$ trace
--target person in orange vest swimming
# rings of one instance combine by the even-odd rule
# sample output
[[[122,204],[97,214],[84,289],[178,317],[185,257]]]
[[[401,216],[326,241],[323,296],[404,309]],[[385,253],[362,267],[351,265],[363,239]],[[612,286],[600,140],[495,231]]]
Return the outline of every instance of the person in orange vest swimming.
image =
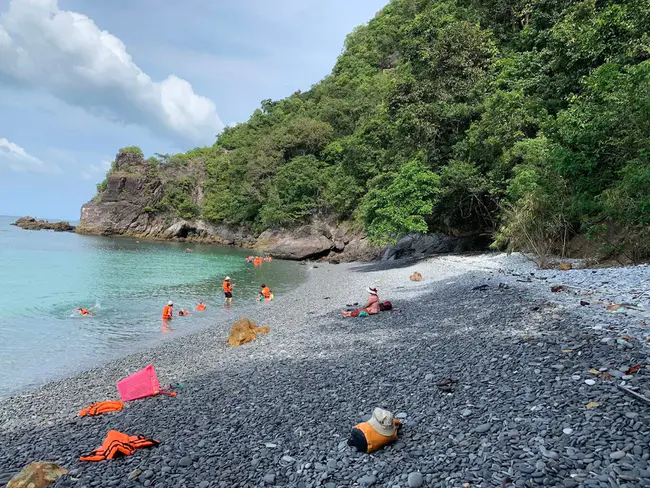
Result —
[[[198,312],[201,312],[206,310],[206,305],[203,299],[201,299],[198,303],[196,307],[196,311]]]
[[[231,282],[231,277],[227,276],[224,281],[222,285],[223,291],[224,291],[225,301],[226,304],[231,304],[232,302],[232,291],[234,286]]]
[[[270,301],[272,297],[272,293],[270,289],[264,284],[262,284],[260,293],[259,297],[259,301]]]
[[[84,308],[80,307],[79,306],[76,310],[81,314],[79,315],[86,316],[90,316],[91,314],[92,313],[88,310]]]
[[[253,262],[254,266],[261,266],[263,264],[263,260],[262,258],[258,256],[257,258],[256,256]]]
[[[173,302],[170,300],[163,310],[162,317],[163,320],[169,320],[173,319]]]
[[[177,315],[180,316],[189,316],[190,314],[190,312],[182,308],[178,311]]]

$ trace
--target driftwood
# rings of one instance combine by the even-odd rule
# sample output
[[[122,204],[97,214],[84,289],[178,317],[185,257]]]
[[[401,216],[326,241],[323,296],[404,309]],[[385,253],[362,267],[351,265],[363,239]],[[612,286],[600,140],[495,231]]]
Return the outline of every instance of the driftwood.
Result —
[[[630,389],[623,386],[617,385],[618,389],[619,389],[625,393],[637,399],[646,403],[646,405],[650,406],[650,399]]]

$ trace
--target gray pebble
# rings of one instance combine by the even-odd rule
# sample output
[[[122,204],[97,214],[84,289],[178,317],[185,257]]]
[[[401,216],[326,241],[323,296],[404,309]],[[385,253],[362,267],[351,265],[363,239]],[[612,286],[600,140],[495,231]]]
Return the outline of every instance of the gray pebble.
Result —
[[[618,451],[613,452],[610,454],[610,458],[614,460],[619,460],[626,456],[626,454],[624,451],[620,450]]]
[[[484,433],[490,430],[492,426],[492,424],[490,423],[487,423],[480,425],[473,430],[477,433]]]
[[[413,472],[408,475],[408,486],[411,488],[418,488],[422,486],[423,482],[423,477],[421,473],[419,472]]]
[[[274,484],[275,482],[275,474],[271,473],[269,473],[264,476],[263,481],[267,484]]]

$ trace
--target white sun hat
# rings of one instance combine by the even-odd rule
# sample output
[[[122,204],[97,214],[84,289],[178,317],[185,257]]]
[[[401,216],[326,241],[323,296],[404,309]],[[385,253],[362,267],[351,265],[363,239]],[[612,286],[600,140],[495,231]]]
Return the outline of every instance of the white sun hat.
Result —
[[[387,437],[393,436],[396,428],[393,415],[391,412],[380,408],[375,408],[371,417],[368,422],[372,428],[380,434]]]

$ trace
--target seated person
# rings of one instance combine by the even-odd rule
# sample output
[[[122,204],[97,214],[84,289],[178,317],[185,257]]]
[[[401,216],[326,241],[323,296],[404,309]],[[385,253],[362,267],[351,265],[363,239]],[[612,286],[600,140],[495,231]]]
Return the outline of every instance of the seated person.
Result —
[[[367,290],[370,296],[367,302],[363,308],[356,309],[351,311],[342,311],[343,318],[354,317],[358,317],[360,313],[365,312],[369,315],[379,314],[380,310],[379,304],[378,289],[369,287]]]

